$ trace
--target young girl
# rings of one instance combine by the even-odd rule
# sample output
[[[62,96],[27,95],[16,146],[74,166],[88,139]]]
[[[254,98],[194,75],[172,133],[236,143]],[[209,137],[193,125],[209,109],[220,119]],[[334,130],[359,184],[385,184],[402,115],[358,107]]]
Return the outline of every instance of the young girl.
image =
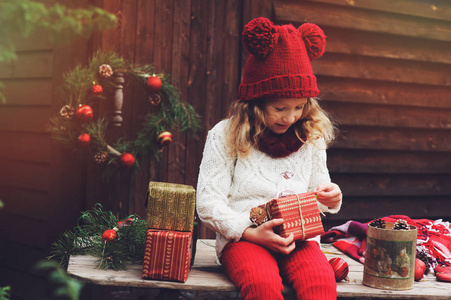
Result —
[[[231,107],[229,117],[216,125],[208,133],[198,180],[197,193],[197,212],[202,222],[217,232],[216,247],[217,255],[226,273],[239,289],[243,299],[282,299],[283,280],[291,285],[300,299],[336,299],[336,284],[333,270],[319,247],[319,236],[311,240],[293,241],[293,234],[284,239],[273,231],[273,227],[283,223],[283,219],[274,219],[255,227],[249,219],[251,209],[279,196],[279,192],[289,189],[292,194],[316,191],[319,211],[335,213],[340,209],[342,196],[339,187],[331,182],[326,163],[326,146],[334,137],[334,128],[315,98],[319,93],[310,61],[323,55],[325,46],[325,35],[317,25],[307,23],[296,29],[291,25],[275,26],[267,18],[256,18],[246,25],[243,34],[243,42],[250,53],[239,90],[239,99]]]

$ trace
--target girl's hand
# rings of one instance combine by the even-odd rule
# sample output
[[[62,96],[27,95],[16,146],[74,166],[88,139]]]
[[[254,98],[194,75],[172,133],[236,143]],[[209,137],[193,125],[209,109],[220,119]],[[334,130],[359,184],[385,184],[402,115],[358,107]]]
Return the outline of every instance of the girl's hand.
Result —
[[[328,208],[332,208],[336,206],[342,199],[342,194],[340,189],[338,185],[334,183],[327,183],[319,186],[316,191],[317,196],[317,200],[322,204],[328,207]]]
[[[295,244],[293,241],[295,235],[291,234],[286,239],[277,234],[273,231],[273,227],[279,225],[283,224],[283,219],[273,219],[257,227],[250,227],[246,228],[242,235],[242,239],[259,245],[264,247],[269,250],[283,254],[288,254],[292,252],[295,248]]]

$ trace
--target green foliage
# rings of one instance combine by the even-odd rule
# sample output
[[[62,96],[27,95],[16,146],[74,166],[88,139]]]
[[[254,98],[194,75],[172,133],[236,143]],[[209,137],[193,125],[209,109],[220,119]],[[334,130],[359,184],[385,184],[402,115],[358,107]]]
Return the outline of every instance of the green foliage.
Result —
[[[52,244],[51,255],[47,258],[58,260],[61,265],[67,267],[70,255],[91,255],[97,257],[98,268],[105,269],[112,269],[117,270],[126,268],[126,264],[130,262],[141,262],[144,256],[145,237],[147,229],[146,221],[135,215],[131,215],[123,221],[119,221],[111,212],[105,212],[100,204],[96,204],[93,209],[82,213],[75,228],[62,234],[57,241]],[[103,240],[102,235],[106,230],[115,228],[117,235],[117,239],[113,241],[107,241]]]
[[[11,288],[8,286],[4,287],[0,287],[0,300],[9,300],[10,298],[10,292]]]
[[[41,273],[47,273],[47,278],[48,284],[52,289],[52,299],[66,299],[75,300],[79,299],[82,287],[82,283],[75,279],[67,276],[67,274],[56,261],[39,261],[34,268]]]
[[[62,43],[66,43],[77,37],[87,37],[91,35],[93,31],[98,31],[114,27],[117,20],[116,16],[99,8],[91,6],[86,9],[74,9],[68,8],[57,3],[52,6],[47,7],[42,3],[36,1],[26,0],[5,0],[0,2],[0,35],[0,61],[9,61],[16,58],[14,43],[13,39],[17,36],[27,37],[32,34],[35,30],[42,28],[48,32],[51,39],[55,42]]]
[[[104,99],[103,94],[96,94],[92,92],[93,83],[99,84],[103,87],[104,93],[114,94],[114,76],[105,78],[99,74],[99,67],[104,64],[111,66],[114,73],[120,73],[124,75],[126,83],[133,84],[146,91],[147,97],[159,96],[161,101],[158,107],[151,107],[144,119],[141,129],[134,140],[129,140],[121,138],[108,144],[105,137],[109,123],[94,111],[95,118],[91,122],[86,122],[75,117],[66,117],[61,114],[51,118],[49,128],[53,138],[66,147],[93,159],[97,154],[104,153],[107,157],[105,162],[101,162],[103,167],[102,178],[105,183],[120,179],[122,173],[128,174],[132,171],[120,165],[120,154],[127,153],[133,154],[135,161],[134,170],[136,174],[142,161],[149,159],[159,160],[163,149],[157,140],[159,134],[164,131],[172,131],[177,128],[182,135],[185,131],[193,135],[201,128],[200,117],[192,106],[185,102],[179,100],[178,90],[168,82],[168,76],[161,74],[156,74],[162,81],[162,88],[156,94],[147,90],[147,77],[155,75],[155,68],[151,65],[140,65],[136,66],[126,61],[113,52],[99,52],[93,55],[86,67],[80,65],[64,75],[64,83],[61,93],[62,105],[73,113],[81,105],[89,105],[95,108],[100,99]],[[91,138],[91,143],[88,147],[78,144],[78,137],[87,132]]]
[[[0,62],[8,62],[17,58],[15,44],[15,38],[20,37],[27,38],[36,31],[40,29],[47,33],[51,41],[55,44],[66,44],[74,39],[78,37],[89,37],[95,31],[99,31],[114,27],[117,21],[117,19],[115,15],[97,7],[91,6],[86,9],[71,9],[57,3],[52,6],[47,7],[42,3],[30,0],[4,0],[0,2]],[[4,103],[6,99],[2,93],[0,92],[0,103]],[[0,90],[1,92],[2,86],[0,82]]]

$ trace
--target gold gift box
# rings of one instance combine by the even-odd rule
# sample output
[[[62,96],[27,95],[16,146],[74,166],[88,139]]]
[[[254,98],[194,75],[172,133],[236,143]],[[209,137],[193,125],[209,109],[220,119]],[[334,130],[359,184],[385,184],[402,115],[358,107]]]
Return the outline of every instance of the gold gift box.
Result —
[[[151,181],[149,184],[147,215],[147,224],[148,228],[165,230],[186,231],[192,231],[194,222],[195,204],[196,195],[193,187],[189,185],[178,184],[163,182],[155,182]]]

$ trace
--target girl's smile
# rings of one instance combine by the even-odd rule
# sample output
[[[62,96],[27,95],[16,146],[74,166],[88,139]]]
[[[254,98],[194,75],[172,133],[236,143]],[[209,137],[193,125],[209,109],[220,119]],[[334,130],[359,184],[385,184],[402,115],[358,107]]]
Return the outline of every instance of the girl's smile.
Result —
[[[308,100],[308,98],[275,98],[271,99],[267,99],[264,107],[266,126],[273,132],[277,134],[281,134],[285,133],[288,129],[302,117],[304,109],[304,107]]]

